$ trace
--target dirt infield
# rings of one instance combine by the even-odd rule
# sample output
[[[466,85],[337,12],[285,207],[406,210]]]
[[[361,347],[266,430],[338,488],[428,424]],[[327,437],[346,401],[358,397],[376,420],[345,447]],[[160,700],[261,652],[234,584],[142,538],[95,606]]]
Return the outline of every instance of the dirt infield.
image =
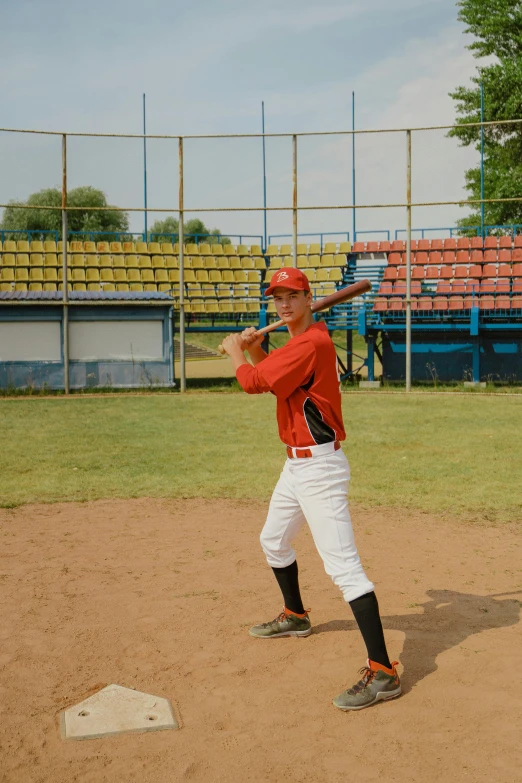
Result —
[[[522,682],[520,672],[522,575],[522,533],[514,527],[484,527],[460,525],[421,514],[351,507],[362,560],[376,586],[391,654],[402,662],[404,694],[400,699],[349,715],[335,710],[330,701],[342,688],[352,684],[365,657],[359,633],[338,591],[325,574],[308,532],[302,530],[297,545],[304,600],[310,608],[315,633],[307,639],[254,640],[246,632],[251,623],[272,619],[282,606],[277,586],[257,543],[266,505],[244,500],[142,500],[28,506],[0,512],[0,621],[0,780],[4,783],[114,782],[229,781],[424,781],[519,781],[521,768]],[[81,742],[62,741],[59,731],[59,712],[111,682],[171,698],[182,727],[179,731],[129,735]],[[492,598],[491,594],[518,591],[504,597]]]

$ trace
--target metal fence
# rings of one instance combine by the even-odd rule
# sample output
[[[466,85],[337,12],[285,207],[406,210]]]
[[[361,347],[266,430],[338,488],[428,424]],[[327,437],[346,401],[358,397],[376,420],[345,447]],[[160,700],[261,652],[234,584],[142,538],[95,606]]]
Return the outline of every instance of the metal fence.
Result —
[[[253,237],[260,241],[269,220],[270,240],[291,239],[293,263],[297,267],[297,244],[305,237],[365,239],[404,236],[406,240],[406,390],[411,389],[411,241],[416,232],[451,235],[463,231],[456,225],[467,209],[480,212],[487,203],[522,202],[522,197],[488,198],[487,188],[483,199],[469,199],[465,189],[465,171],[480,165],[479,152],[473,147],[463,147],[448,135],[453,125],[428,128],[257,134],[228,134],[177,136],[67,133],[0,128],[0,209],[33,211],[42,225],[32,223],[28,233],[42,231],[63,239],[63,301],[65,325],[69,308],[67,238],[104,232],[102,217],[108,210],[123,217],[119,230],[130,235],[151,236],[154,220],[171,216],[179,220],[179,284],[180,388],[186,389],[185,356],[186,303],[184,281],[184,224],[189,216],[211,221],[227,219],[227,226],[209,227],[213,236]],[[84,203],[70,202],[71,190],[89,185],[107,192],[111,206],[93,204],[86,189]],[[469,128],[509,125],[514,133],[520,132],[522,119],[501,123],[472,123]],[[352,189],[355,149],[357,153],[357,189]],[[24,203],[30,192],[42,191],[38,201]],[[518,224],[499,227],[500,232],[517,233]],[[471,230],[484,234],[488,229],[483,223]],[[17,229],[1,225],[2,236]],[[66,327],[64,331],[64,357],[68,356]],[[83,225],[78,226],[77,215],[82,215]],[[68,392],[67,360],[65,385]]]

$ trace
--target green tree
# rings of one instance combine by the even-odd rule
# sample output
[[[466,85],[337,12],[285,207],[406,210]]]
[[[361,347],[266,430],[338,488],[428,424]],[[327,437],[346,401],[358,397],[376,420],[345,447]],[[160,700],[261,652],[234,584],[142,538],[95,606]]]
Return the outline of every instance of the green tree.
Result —
[[[82,208],[68,210],[68,227],[69,231],[92,232],[127,232],[129,228],[128,213],[108,205],[104,192],[90,186],[83,186],[67,191],[67,206]],[[29,196],[26,202],[10,202],[10,206],[5,208],[0,226],[4,231],[14,230],[33,231],[56,230],[61,237],[62,224],[61,209],[61,191],[56,188],[42,190]],[[35,209],[35,207],[45,207],[56,207],[56,209]],[[93,211],[92,207],[101,208]],[[35,233],[32,238],[38,238]]]
[[[222,236],[220,230],[216,228],[212,229],[207,228],[203,222],[198,218],[194,218],[184,223],[184,237],[185,243],[194,243],[198,244],[204,242],[226,244],[230,244],[230,238]],[[171,241],[172,235],[178,235],[179,229],[179,219],[172,217],[167,217],[166,219],[156,221],[150,229],[149,234],[159,235],[154,237],[154,241]]]
[[[519,0],[460,0],[458,18],[467,25],[466,32],[474,35],[475,39],[468,47],[476,58],[495,57],[495,62],[478,67],[476,76],[472,78],[473,88],[459,87],[449,95],[456,101],[457,127],[448,134],[458,138],[464,146],[474,145],[480,152],[480,127],[464,127],[465,123],[480,122],[480,82],[484,87],[484,118],[485,122],[518,119],[522,118],[522,5]],[[484,183],[485,199],[515,198],[522,196],[522,125],[485,126],[484,137]],[[522,223],[522,202],[485,203],[485,223],[491,225]],[[480,167],[467,170],[465,187],[471,199],[480,199]],[[457,222],[462,226],[480,225],[480,205],[471,214]]]

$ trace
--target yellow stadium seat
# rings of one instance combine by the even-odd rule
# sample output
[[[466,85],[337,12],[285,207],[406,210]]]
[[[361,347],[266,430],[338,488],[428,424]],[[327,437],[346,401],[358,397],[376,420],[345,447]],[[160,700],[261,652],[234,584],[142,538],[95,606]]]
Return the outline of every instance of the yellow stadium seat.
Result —
[[[94,241],[85,241],[83,245],[83,252],[86,254],[95,254],[97,253],[97,249],[96,244]]]
[[[299,268],[303,268],[308,267],[308,256],[304,255],[298,255],[297,258],[297,267]]]
[[[43,289],[43,284],[40,282],[34,282],[29,284],[28,289],[30,291],[42,291]]]
[[[226,300],[220,300],[219,303],[219,312],[222,313],[232,313],[234,309],[234,304],[232,300],[228,300],[224,299]]]
[[[166,255],[170,255],[170,256],[174,255],[174,252],[172,243],[162,243],[161,246],[161,254]]]
[[[152,269],[150,268],[144,268],[142,269],[141,270],[141,282],[144,284],[153,283],[154,281],[154,273]]]
[[[53,267],[57,267],[58,265],[58,259],[56,253],[45,253],[44,258],[44,266]]]
[[[234,282],[237,283],[245,283],[248,281],[247,274],[245,271],[241,270],[237,270],[233,273],[234,275]]]
[[[14,284],[14,290],[17,291],[27,291],[28,289],[28,284],[24,282],[19,282]]]
[[[257,298],[257,300],[249,300],[247,303],[247,311],[250,313],[259,313],[260,311],[260,302]]]
[[[16,257],[16,265],[19,266],[29,266],[29,255],[25,253],[18,253]]]
[[[225,283],[230,283],[234,282],[234,272],[231,270],[222,270],[222,281]]]
[[[103,254],[99,255],[99,263],[100,267],[112,267],[113,263],[112,256],[108,254]]]
[[[252,258],[248,256],[244,256],[240,258],[241,262],[241,267],[246,270],[250,269],[254,269],[254,263]]]
[[[190,283],[186,285],[187,295],[190,297],[201,297],[202,291],[200,283]]]
[[[232,291],[235,298],[239,298],[243,297],[244,298],[248,296],[248,286],[243,284],[237,284],[233,287]]]
[[[237,250],[236,255],[241,256],[239,257],[245,256],[249,256],[250,254],[248,249],[246,245],[237,245]]]
[[[249,284],[248,289],[248,295],[251,297],[260,297],[261,295],[261,288],[258,282],[255,284]]]
[[[337,243],[333,242],[327,242],[324,246],[322,253],[327,254],[333,254],[337,253]],[[316,251],[313,252],[317,252],[315,253],[321,254],[321,250],[320,249]]]
[[[335,267],[330,269],[329,280],[335,282],[341,282],[342,280],[342,271],[339,267]]]
[[[73,267],[70,271],[69,279],[73,282],[85,282],[86,276],[85,269]]]
[[[275,314],[277,312],[276,309],[274,301],[271,297],[270,299],[267,308],[267,313],[271,314]]]
[[[324,266],[331,267],[334,265],[334,261],[333,256],[332,254],[323,254],[321,257],[321,265]]]
[[[247,279],[249,283],[259,283],[260,278],[260,274],[259,271],[255,270],[248,270],[247,273]]]
[[[230,286],[229,284],[221,283],[216,286],[217,295],[222,298],[230,296]]]
[[[136,254],[140,255],[143,254],[147,254],[148,250],[147,243],[142,241],[138,241],[135,246],[136,248]]]
[[[165,258],[165,265],[167,269],[170,269],[179,268],[179,259],[177,256],[171,255],[166,255]]]
[[[235,246],[230,243],[226,243],[228,244],[223,245],[223,251],[226,256],[230,256],[237,255],[236,249]]]
[[[87,290],[85,282],[76,282],[78,283],[73,283],[72,288],[73,291],[85,291]]]
[[[218,313],[219,311],[219,305],[217,299],[207,299],[205,302],[205,312],[211,314]]]
[[[200,255],[200,252],[198,244],[194,243],[188,243],[185,247],[185,252],[189,255],[193,256],[194,255]]]
[[[193,257],[190,257],[191,262],[191,266],[192,268],[197,270],[204,269],[205,267],[205,259],[201,257],[197,256],[198,257],[191,256]]]
[[[234,304],[234,313],[247,313],[248,311],[247,305],[246,301],[235,301]]]
[[[114,283],[107,282],[109,283],[104,283],[100,286],[102,291],[107,292],[112,292],[116,291]]]
[[[59,281],[63,281],[63,265],[62,267],[61,265],[57,267],[57,278]]]
[[[224,255],[223,246],[220,244],[213,244],[211,247],[212,252],[213,256]]]
[[[69,259],[69,265],[72,267],[84,267],[85,265],[85,259],[83,254],[72,254]]]
[[[121,242],[117,241],[114,241],[109,243],[109,252],[112,254],[121,254],[123,251]]]
[[[316,270],[316,281],[319,282],[325,282],[329,280],[329,270],[325,268],[320,268]]]
[[[124,254],[129,254],[133,255],[136,251],[135,244],[133,241],[127,241],[122,243],[122,249]]]
[[[277,270],[273,269],[269,269],[266,274],[264,283],[269,283]]]
[[[117,255],[113,255],[112,258],[112,263],[114,268],[124,268],[125,266],[125,258],[123,254],[119,254]]]
[[[161,247],[159,243],[157,242],[149,242],[148,245],[148,253],[152,255],[161,255]]]
[[[139,267],[143,269],[144,268],[151,268],[152,264],[150,256],[146,255],[140,255],[139,258]]]
[[[199,246],[199,251],[200,255],[202,255],[206,256],[211,255],[211,251],[210,244],[206,243],[200,243]]]
[[[0,291],[4,292],[8,292],[13,290],[13,285],[15,284],[8,282],[0,282]]]
[[[43,282],[44,280],[43,268],[34,267],[29,270],[29,279],[33,282]]]
[[[15,280],[18,281],[28,281],[29,279],[29,272],[28,268],[24,267],[19,267],[15,269]]]
[[[117,283],[116,286],[116,291],[121,292],[129,292],[129,284],[125,283]]]
[[[86,274],[85,278],[87,283],[92,283],[100,281],[100,273],[98,268],[86,268]]]
[[[160,269],[165,268],[165,260],[163,256],[161,255],[153,255],[152,258],[152,267],[155,269]]]
[[[180,247],[179,243],[174,243],[173,248],[174,254],[177,255],[179,254]]]
[[[70,249],[71,253],[79,253],[83,254],[84,250],[83,243],[82,241],[71,241],[70,244]]]
[[[26,240],[20,240],[18,241],[17,242],[17,252],[20,253],[29,253],[30,251],[30,246],[28,241]]]
[[[287,255],[292,255],[292,246],[289,244],[285,244],[280,246],[280,255],[284,256]]]
[[[135,268],[139,267],[139,260],[137,255],[126,255],[125,258],[125,264],[127,268]]]
[[[308,248],[306,244],[299,244],[298,242],[297,247],[297,254],[300,255],[307,255],[308,253]]]
[[[265,271],[266,269],[266,264],[264,258],[259,256],[257,256],[252,258],[252,259],[254,263],[254,268],[259,270],[261,271]]]
[[[56,242],[53,240],[47,240],[43,243],[44,249],[44,253],[56,253],[57,251]]]
[[[30,258],[30,265],[33,266],[43,266],[44,262],[42,253],[31,253]]]
[[[309,245],[308,254],[311,255],[320,255],[321,253],[321,247],[320,243],[312,243]],[[330,251],[324,251],[327,252],[332,252]]]
[[[30,252],[33,253],[43,253],[44,251],[43,242],[41,241],[36,241],[34,240],[30,242]]]
[[[168,283],[168,273],[166,269],[161,269],[159,268],[155,270],[155,282],[158,283]]]
[[[157,285],[157,288],[158,292],[167,293],[171,292],[170,284],[168,283],[161,283]]]
[[[215,260],[218,269],[229,269],[230,267],[230,261],[228,257],[220,257],[216,259]]]
[[[4,253],[2,259],[2,267],[14,267],[15,265],[15,255],[11,253]]]
[[[279,250],[277,245],[275,245],[269,244],[267,248],[266,253],[265,255],[271,257],[280,255],[279,254]]]
[[[127,281],[130,283],[141,283],[141,277],[139,269],[132,267],[126,270],[127,274]]]
[[[313,268],[307,268],[304,273],[310,282],[312,282],[316,280],[316,270]]]
[[[206,297],[211,296],[215,296],[215,288],[214,284],[210,283],[203,283],[201,286],[202,296]]]
[[[109,242],[103,241],[98,241],[97,246],[97,250],[98,254],[109,254],[110,252],[110,246]]]
[[[236,270],[237,269],[241,269],[242,267],[242,262],[238,255],[234,255],[236,256],[229,256],[228,258],[230,269]]]
[[[179,283],[180,279],[180,273],[178,269],[173,269],[169,270],[168,275],[169,282],[174,283]]]
[[[85,256],[85,267],[92,268],[98,268],[100,264],[99,257],[93,254],[89,254]]]
[[[44,281],[49,282],[57,282],[58,278],[56,268],[50,267],[45,267],[43,270]]]
[[[350,253],[351,251],[351,243],[347,241],[345,242],[341,242],[339,245],[339,252],[342,253]]]
[[[344,254],[335,254],[334,257],[334,266],[338,266],[343,267],[346,265],[347,261],[346,255]]]
[[[115,283],[126,283],[128,279],[127,276],[127,270],[124,268],[115,268],[114,271],[114,279]],[[98,270],[91,270],[90,271],[95,272]],[[89,279],[88,273],[86,278]],[[92,278],[95,279],[97,278]]]
[[[209,274],[208,270],[204,269],[197,269],[195,273],[196,275],[196,280],[199,282],[208,282],[209,280]]]
[[[196,282],[196,278],[195,271],[191,269],[187,269],[185,270],[184,271],[184,282],[187,283],[192,282]]]
[[[17,250],[16,242],[12,240],[7,240],[4,242],[4,246],[3,250],[4,254],[7,253],[11,253],[16,254]]]
[[[283,266],[286,267],[292,267],[293,265],[293,256],[289,255],[285,255],[283,259]]]
[[[135,292],[143,292],[143,287],[142,283],[134,282],[130,284],[130,291]]]
[[[57,291],[57,287],[56,283],[52,282],[45,282],[43,285],[43,291],[51,291],[55,292]]]
[[[102,268],[100,271],[100,278],[101,282],[113,282],[114,280],[114,274],[112,268]]]
[[[209,281],[213,283],[220,283],[222,280],[222,275],[220,270],[214,269],[216,270],[209,270]]]
[[[270,269],[278,269],[282,267],[283,263],[283,259],[279,256],[272,256],[270,259]]]
[[[215,269],[217,266],[217,260],[212,256],[206,256],[204,259],[205,268],[209,269]]]
[[[262,256],[262,249],[260,245],[251,245],[250,248],[250,255],[254,257],[257,256]]]

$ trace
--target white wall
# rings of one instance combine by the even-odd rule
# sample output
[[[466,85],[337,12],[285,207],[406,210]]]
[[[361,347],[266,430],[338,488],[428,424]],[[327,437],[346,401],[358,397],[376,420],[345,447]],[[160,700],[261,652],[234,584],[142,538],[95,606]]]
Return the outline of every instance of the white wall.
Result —
[[[163,360],[163,322],[159,320],[118,321],[108,320],[106,321],[69,321],[69,354],[71,360],[86,361],[112,360],[139,361]]]
[[[0,322],[0,361],[59,361],[61,357],[60,342],[60,323],[56,321],[22,321]]]

